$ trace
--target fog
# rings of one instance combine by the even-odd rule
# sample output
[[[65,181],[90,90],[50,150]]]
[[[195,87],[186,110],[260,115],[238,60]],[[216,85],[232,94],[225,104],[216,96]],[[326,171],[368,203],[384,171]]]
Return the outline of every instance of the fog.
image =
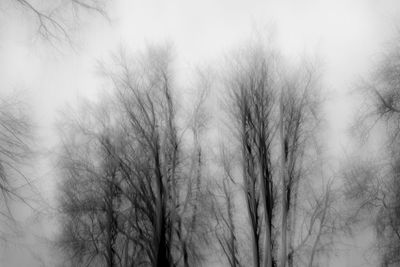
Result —
[[[5,134],[0,134],[1,225],[0,266],[234,266],[399,266],[400,238],[392,240],[400,225],[396,187],[398,101],[396,77],[398,55],[400,2],[396,1],[346,0],[189,1],[67,0],[7,0],[0,4],[0,123]],[[141,181],[146,163],[153,161],[153,130],[160,140],[161,182],[148,182],[149,194],[140,201],[155,200],[142,212],[131,195],[142,196],[144,189],[128,181]],[[115,230],[110,230],[107,206],[114,183],[118,183],[118,200],[111,200],[111,214],[116,214]],[[294,136],[292,145],[290,112],[301,114],[299,137]],[[266,120],[265,156],[260,156],[259,128]],[[116,164],[117,182],[105,179],[110,164]],[[87,215],[96,217],[90,226],[93,241],[86,240]],[[170,199],[157,201],[156,188],[164,187]],[[159,216],[158,203],[166,210],[164,224],[150,218]],[[162,243],[162,231],[156,227],[163,225],[172,231]],[[257,116],[257,104],[268,109],[261,120]],[[266,88],[260,97],[259,86],[252,90],[252,79]],[[77,215],[71,211],[80,206],[87,214]],[[94,211],[104,204],[107,216]],[[267,193],[268,184],[274,185],[269,202]],[[257,190],[252,193],[248,184],[253,181]],[[79,189],[94,192],[87,198]],[[101,241],[93,240],[98,227]],[[282,197],[285,182],[289,198]],[[151,214],[146,222],[140,212]],[[283,208],[288,198],[287,219]],[[153,114],[154,118],[145,120],[147,114]],[[252,213],[249,203],[256,202]]]

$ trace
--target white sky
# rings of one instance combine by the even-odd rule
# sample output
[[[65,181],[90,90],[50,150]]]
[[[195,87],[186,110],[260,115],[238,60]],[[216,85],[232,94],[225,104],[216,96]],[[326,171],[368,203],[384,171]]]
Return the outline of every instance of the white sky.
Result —
[[[110,4],[111,25],[100,19],[91,17],[82,20],[82,28],[74,34],[76,49],[63,46],[59,51],[39,41],[32,41],[32,22],[24,18],[25,13],[13,11],[7,7],[0,9],[0,83],[1,93],[21,88],[27,92],[26,98],[32,102],[33,113],[43,142],[52,143],[54,138],[54,120],[58,111],[67,103],[74,103],[79,96],[95,97],[103,83],[95,73],[97,60],[108,58],[111,52],[115,52],[121,44],[128,49],[134,50],[142,48],[149,43],[172,42],[178,55],[183,68],[218,60],[228,53],[231,49],[260,33],[275,32],[276,40],[285,56],[296,59],[304,53],[321,58],[323,63],[325,84],[329,91],[331,98],[326,107],[333,153],[340,157],[346,139],[345,132],[352,114],[351,106],[354,100],[350,100],[347,94],[357,80],[369,70],[371,63],[375,62],[381,50],[396,30],[396,23],[400,14],[400,1],[392,0],[257,0],[171,0],[167,1],[157,0],[130,1],[126,0]],[[364,266],[359,250],[352,250],[342,255],[343,260],[335,266]],[[43,167],[39,175],[50,194],[54,179],[52,171]],[[10,262],[21,265],[20,259],[11,256]]]

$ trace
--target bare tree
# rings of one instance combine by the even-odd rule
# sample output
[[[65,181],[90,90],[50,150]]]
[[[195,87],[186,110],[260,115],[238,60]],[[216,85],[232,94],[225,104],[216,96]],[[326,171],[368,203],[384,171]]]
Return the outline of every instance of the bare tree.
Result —
[[[68,0],[46,1],[18,0],[10,0],[8,1],[25,10],[32,15],[34,20],[36,20],[37,28],[37,32],[39,36],[51,42],[56,41],[66,41],[70,42],[69,27],[71,26],[68,22],[77,18],[79,11],[84,11],[93,12],[101,15],[107,17],[105,9],[107,0]]]
[[[226,258],[229,266],[234,267],[241,266],[239,259],[238,242],[235,219],[234,216],[236,212],[235,205],[235,201],[233,191],[236,184],[233,177],[232,170],[232,165],[233,157],[229,156],[226,150],[223,146],[221,149],[221,164],[223,168],[223,176],[222,183],[215,185],[219,190],[209,190],[212,192],[209,194],[214,196],[213,207],[213,215],[216,221],[214,228],[215,235],[219,245],[222,250],[223,254]]]
[[[26,197],[23,189],[33,186],[31,177],[25,175],[25,170],[33,154],[33,127],[28,112],[29,107],[21,101],[17,95],[0,100],[0,189],[2,201],[0,205],[1,209],[0,213],[4,224],[10,226],[15,225],[15,221],[10,206],[10,201],[15,201],[22,202],[29,206],[32,204]],[[2,239],[5,238],[5,231],[2,235]]]
[[[273,266],[277,263],[275,255],[278,242],[272,229],[280,229],[280,254],[279,264],[283,267],[287,265],[292,266],[301,264],[295,262],[296,244],[300,241],[296,231],[301,232],[301,222],[304,216],[298,213],[298,202],[313,201],[306,195],[299,195],[299,188],[315,177],[311,172],[316,166],[314,161],[321,156],[310,152],[316,149],[318,128],[321,119],[319,113],[318,72],[304,61],[300,68],[284,72],[279,64],[281,60],[272,52],[265,49],[260,46],[249,50],[238,56],[232,64],[233,74],[228,77],[226,85],[230,90],[230,96],[231,120],[235,122],[236,133],[240,142],[242,157],[243,185],[249,218],[252,244],[253,262],[254,266]],[[276,220],[278,197],[277,190],[279,183],[282,187],[280,200],[282,220],[280,224]],[[320,215],[321,204],[306,207]],[[328,198],[330,190],[320,190],[326,193],[314,199]],[[315,237],[316,225],[312,225],[310,230]],[[331,211],[331,201],[327,201],[326,209]],[[316,241],[318,248],[322,242]],[[275,164],[279,158],[281,163]],[[260,244],[262,236],[264,243]],[[281,168],[274,168],[278,164]]]
[[[60,158],[60,166],[64,178],[61,187],[60,203],[62,218],[61,222],[63,229],[58,244],[67,254],[70,258],[71,264],[75,266],[93,266],[104,265],[112,267],[121,262],[121,256],[117,241],[118,235],[118,215],[121,202],[121,191],[119,190],[121,177],[116,158],[116,138],[119,136],[114,133],[110,123],[107,119],[106,113],[102,112],[101,120],[90,114],[86,121],[79,118],[73,118],[71,123],[63,129],[63,145]],[[66,124],[68,118],[64,118]]]
[[[274,205],[274,185],[272,177],[271,156],[271,143],[273,132],[273,124],[271,118],[275,85],[274,74],[274,60],[271,54],[267,54],[260,46],[245,52],[239,57],[237,61],[233,62],[233,71],[226,85],[230,89],[232,113],[241,148],[242,160],[243,184],[251,232],[253,260],[254,266],[266,266],[271,267],[274,261],[272,243],[272,225]],[[264,234],[263,248],[261,244],[262,234]],[[265,227],[262,229],[263,221]]]
[[[346,172],[347,198],[358,204],[353,219],[361,215],[363,210],[368,210],[376,215],[372,221],[377,233],[376,246],[381,257],[381,266],[397,266],[400,261],[398,256],[400,238],[398,234],[400,228],[398,207],[400,203],[398,199],[399,194],[397,181],[399,152],[398,148],[400,128],[399,91],[399,78],[398,80],[400,56],[398,52],[398,41],[384,56],[369,80],[363,82],[360,87],[365,97],[360,116],[357,119],[357,127],[364,130],[361,137],[376,137],[371,132],[376,129],[385,134],[386,140],[382,145],[382,154],[374,159],[363,159],[365,164],[358,164]]]
[[[206,94],[200,94],[187,128],[181,131],[177,125],[177,112],[169,48],[153,47],[133,58],[124,55],[114,58],[117,68],[107,73],[115,90],[115,98],[110,104],[108,117],[103,114],[90,126],[80,127],[74,132],[82,134],[83,138],[77,139],[73,131],[67,135],[72,141],[80,141],[72,147],[69,142],[65,148],[75,150],[80,157],[70,156],[61,159],[64,164],[72,161],[85,166],[82,175],[76,167],[67,165],[68,174],[72,172],[66,179],[68,186],[74,180],[73,185],[79,184],[79,180],[85,181],[89,189],[71,193],[68,187],[64,188],[66,198],[63,210],[70,218],[66,223],[66,229],[74,228],[91,230],[78,235],[89,244],[88,250],[71,247],[70,242],[61,242],[66,248],[81,252],[88,251],[85,259],[92,263],[92,256],[100,260],[91,264],[101,264],[103,258],[108,266],[138,266],[142,265],[163,266],[189,266],[202,262],[202,245],[206,240],[208,209],[204,208],[209,202],[202,189],[203,171],[204,167],[201,137],[206,125],[205,111],[202,107]],[[77,206],[77,212],[86,218],[95,218],[88,222],[84,220],[75,220],[76,216],[67,207],[74,204],[76,195],[106,203],[104,211],[81,210]],[[193,147],[185,151],[181,142],[188,137],[192,138]],[[92,154],[82,153],[86,150],[92,151]],[[89,174],[95,176],[88,181]],[[182,158],[189,154],[188,160]],[[99,162],[105,162],[103,167]],[[103,117],[110,118],[104,121]],[[77,188],[83,189],[84,185]],[[104,245],[100,247],[99,242]]]
[[[148,243],[149,258],[153,266],[171,266],[174,262],[174,248],[173,243],[176,235],[175,228],[177,220],[178,198],[179,187],[177,175],[179,164],[179,146],[175,121],[175,110],[173,101],[169,56],[167,50],[150,50],[148,56],[141,62],[137,73],[133,72],[127,62],[122,62],[123,71],[122,75],[114,80],[119,95],[119,99],[128,122],[126,126],[137,144],[144,154],[145,158],[149,163],[145,165],[148,169],[136,169],[141,166],[134,166],[135,169],[130,168],[131,172],[145,172],[145,189],[139,191],[143,202],[147,203],[151,228],[149,244]]]
[[[202,145],[202,140],[205,133],[209,118],[209,115],[205,108],[205,103],[207,99],[211,81],[204,72],[199,71],[197,84],[195,86],[197,93],[193,108],[189,114],[188,129],[192,136],[193,148],[188,150],[190,162],[188,162],[189,167],[183,169],[183,175],[187,177],[185,182],[186,186],[183,190],[184,196],[181,201],[183,208],[179,211],[178,222],[179,227],[178,234],[178,240],[180,241],[182,250],[183,266],[191,266],[197,263],[201,262],[201,244],[207,241],[208,235],[206,232],[208,223],[209,211],[207,207],[211,204],[205,189],[204,157],[204,153]]]
[[[362,224],[366,224],[372,226],[376,233],[376,237],[374,249],[378,254],[382,266],[396,266],[400,260],[397,253],[399,246],[399,237],[397,233],[399,232],[398,193],[399,195],[397,177],[398,160],[396,156],[391,153],[383,159],[367,159],[363,158],[358,162],[354,162],[352,166],[347,166],[344,173],[345,189],[345,195],[349,204],[348,224],[351,226]]]
[[[281,168],[280,172],[282,181],[282,210],[281,255],[280,262],[282,267],[286,266],[286,262],[288,261],[289,266],[293,266],[293,245],[288,243],[287,236],[288,231],[295,231],[296,207],[298,200],[298,188],[302,178],[304,178],[304,165],[308,163],[305,159],[305,150],[309,148],[310,141],[315,141],[314,135],[320,119],[317,116],[317,106],[319,102],[315,96],[319,94],[315,90],[317,80],[316,73],[312,68],[305,66],[304,69],[297,70],[294,74],[283,77],[283,82],[280,94],[279,131],[280,140]],[[289,232],[289,238],[292,243],[294,234]],[[289,253],[287,253],[287,248],[289,246]]]

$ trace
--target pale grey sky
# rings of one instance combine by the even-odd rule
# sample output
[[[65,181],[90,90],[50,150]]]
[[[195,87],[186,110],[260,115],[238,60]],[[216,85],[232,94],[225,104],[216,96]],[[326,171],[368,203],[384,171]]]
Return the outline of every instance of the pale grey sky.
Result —
[[[119,0],[110,4],[111,25],[99,17],[82,18],[80,29],[73,33],[74,49],[65,45],[57,50],[39,40],[35,40],[32,21],[23,17],[26,13],[13,10],[11,6],[5,5],[0,12],[0,85],[2,94],[15,89],[22,89],[27,93],[26,98],[32,102],[33,114],[43,141],[54,143],[54,120],[58,110],[68,103],[74,103],[81,96],[95,98],[103,83],[96,73],[96,65],[98,60],[106,59],[122,45],[133,51],[142,48],[147,44],[168,41],[172,42],[182,66],[191,66],[215,61],[235,47],[259,34],[274,32],[274,38],[284,56],[295,59],[305,54],[322,59],[324,82],[332,97],[326,106],[327,118],[329,122],[329,134],[332,139],[332,153],[340,158],[342,151],[354,99],[349,98],[347,94],[361,76],[366,75],[386,43],[391,39],[396,30],[396,24],[400,15],[400,2],[395,0],[245,0],[171,0],[167,1],[157,0],[137,1]],[[359,250],[353,249],[341,254],[342,260],[334,266],[365,266]],[[43,167],[38,176],[42,177],[45,194],[51,197],[54,180],[54,172]],[[7,256],[11,266],[24,266],[18,253],[14,251]]]

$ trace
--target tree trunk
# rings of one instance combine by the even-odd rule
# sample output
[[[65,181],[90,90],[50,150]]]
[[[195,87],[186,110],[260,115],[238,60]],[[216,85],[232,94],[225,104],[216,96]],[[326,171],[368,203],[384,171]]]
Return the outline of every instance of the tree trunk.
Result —
[[[283,92],[282,90],[280,100],[280,130],[281,152],[281,168],[282,190],[282,217],[281,248],[280,267],[286,267],[287,251],[287,183],[286,156],[285,146],[284,127],[284,121],[283,98]]]

